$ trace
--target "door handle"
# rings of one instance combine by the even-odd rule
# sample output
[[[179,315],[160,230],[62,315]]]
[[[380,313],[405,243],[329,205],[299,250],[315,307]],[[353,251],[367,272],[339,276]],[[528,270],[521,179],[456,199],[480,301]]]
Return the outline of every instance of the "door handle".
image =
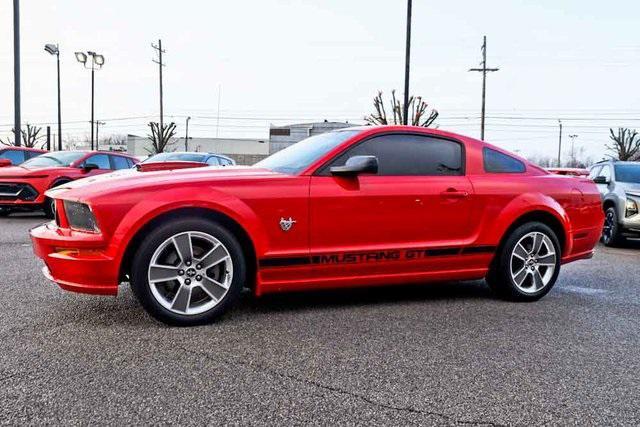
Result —
[[[469,193],[466,191],[459,191],[454,188],[448,188],[447,190],[440,193],[442,197],[447,198],[459,199],[468,197]]]

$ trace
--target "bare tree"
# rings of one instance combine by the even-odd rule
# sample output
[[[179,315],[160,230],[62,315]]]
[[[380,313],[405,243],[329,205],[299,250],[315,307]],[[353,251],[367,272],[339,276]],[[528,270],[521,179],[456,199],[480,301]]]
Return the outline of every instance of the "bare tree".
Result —
[[[21,129],[21,133],[22,145],[27,148],[35,148],[38,144],[41,139],[45,137],[44,135],[39,135],[42,129],[42,127],[33,126],[28,123],[26,125],[26,129]],[[5,140],[0,139],[0,143],[7,146],[11,146],[15,145],[15,139],[13,142],[9,137]],[[12,131],[15,135],[15,131],[13,128]],[[42,146],[45,144],[42,142]]]
[[[175,142],[170,140],[175,134],[176,123],[172,122],[167,125],[163,125],[161,130],[159,122],[149,122],[148,126],[150,127],[152,134],[147,136],[152,143],[151,149],[146,149],[151,155],[166,152],[170,147]]]
[[[388,116],[384,106],[383,94],[380,90],[373,101],[375,112],[364,118],[367,123],[373,125],[402,124],[404,123],[403,109],[400,100],[396,98],[395,90],[391,91],[392,96],[390,102],[390,109],[392,116]],[[415,97],[411,96],[408,101],[410,118],[407,123],[413,126],[430,127],[439,115],[438,111],[433,109],[428,111],[429,104],[419,96]]]
[[[620,127],[615,134],[612,128],[610,130],[610,139],[614,142],[610,144],[605,145],[608,151],[614,153],[613,157],[623,161],[631,160],[639,156],[640,156],[640,138],[638,138],[638,131]]]

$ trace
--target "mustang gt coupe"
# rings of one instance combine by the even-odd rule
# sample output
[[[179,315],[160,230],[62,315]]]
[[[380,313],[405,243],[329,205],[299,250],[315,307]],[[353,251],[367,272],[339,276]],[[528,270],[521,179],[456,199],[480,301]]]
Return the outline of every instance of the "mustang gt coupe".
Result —
[[[119,283],[128,282],[141,305],[155,318],[172,325],[194,325],[213,321],[233,305],[244,286],[257,295],[284,291],[484,279],[499,296],[516,301],[536,301],[550,291],[558,276],[561,264],[592,257],[605,220],[598,190],[591,180],[553,174],[503,150],[474,139],[439,130],[402,126],[348,128],[313,136],[272,155],[252,167],[200,168],[93,177],[63,184],[45,193],[56,203],[55,220],[31,230],[35,253],[45,261],[44,274],[65,290],[94,294],[117,295]]]

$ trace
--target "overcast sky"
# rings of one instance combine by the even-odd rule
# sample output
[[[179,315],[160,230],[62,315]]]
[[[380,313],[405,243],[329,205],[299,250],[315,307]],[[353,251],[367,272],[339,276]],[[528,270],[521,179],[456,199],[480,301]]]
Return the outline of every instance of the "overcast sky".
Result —
[[[63,134],[81,137],[89,134],[90,73],[74,60],[74,50],[93,50],[103,54],[107,63],[96,75],[96,117],[107,122],[100,132],[146,134],[146,123],[158,114],[158,75],[151,44],[161,37],[165,48],[165,114],[177,122],[179,136],[184,134],[184,117],[191,115],[190,136],[200,136],[251,137],[268,137],[268,123],[281,124],[327,119],[359,122],[371,109],[371,100],[378,90],[402,89],[403,82],[406,5],[405,0],[250,0],[242,1],[22,0],[21,5],[22,63],[22,122],[41,123],[56,121],[55,59],[43,51],[44,43],[59,43],[61,51]],[[576,144],[597,159],[603,155],[609,126],[640,127],[640,36],[636,18],[640,15],[640,2],[579,0],[441,1],[414,0],[411,92],[426,98],[441,114],[438,123],[441,128],[479,137],[481,74],[466,71],[480,62],[482,35],[488,36],[488,65],[501,70],[488,76],[486,140],[526,155],[556,155],[558,133],[557,118],[563,118],[565,136],[577,133]],[[7,136],[13,123],[12,0],[0,0],[0,136]],[[219,87],[221,91],[220,128],[216,129]]]

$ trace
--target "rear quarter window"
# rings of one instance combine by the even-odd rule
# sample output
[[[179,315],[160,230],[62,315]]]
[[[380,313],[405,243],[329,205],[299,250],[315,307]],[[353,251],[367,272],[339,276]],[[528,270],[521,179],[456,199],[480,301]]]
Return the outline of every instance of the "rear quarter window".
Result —
[[[527,170],[525,164],[521,161],[498,151],[488,148],[483,148],[483,160],[485,172],[492,173],[523,173]]]

